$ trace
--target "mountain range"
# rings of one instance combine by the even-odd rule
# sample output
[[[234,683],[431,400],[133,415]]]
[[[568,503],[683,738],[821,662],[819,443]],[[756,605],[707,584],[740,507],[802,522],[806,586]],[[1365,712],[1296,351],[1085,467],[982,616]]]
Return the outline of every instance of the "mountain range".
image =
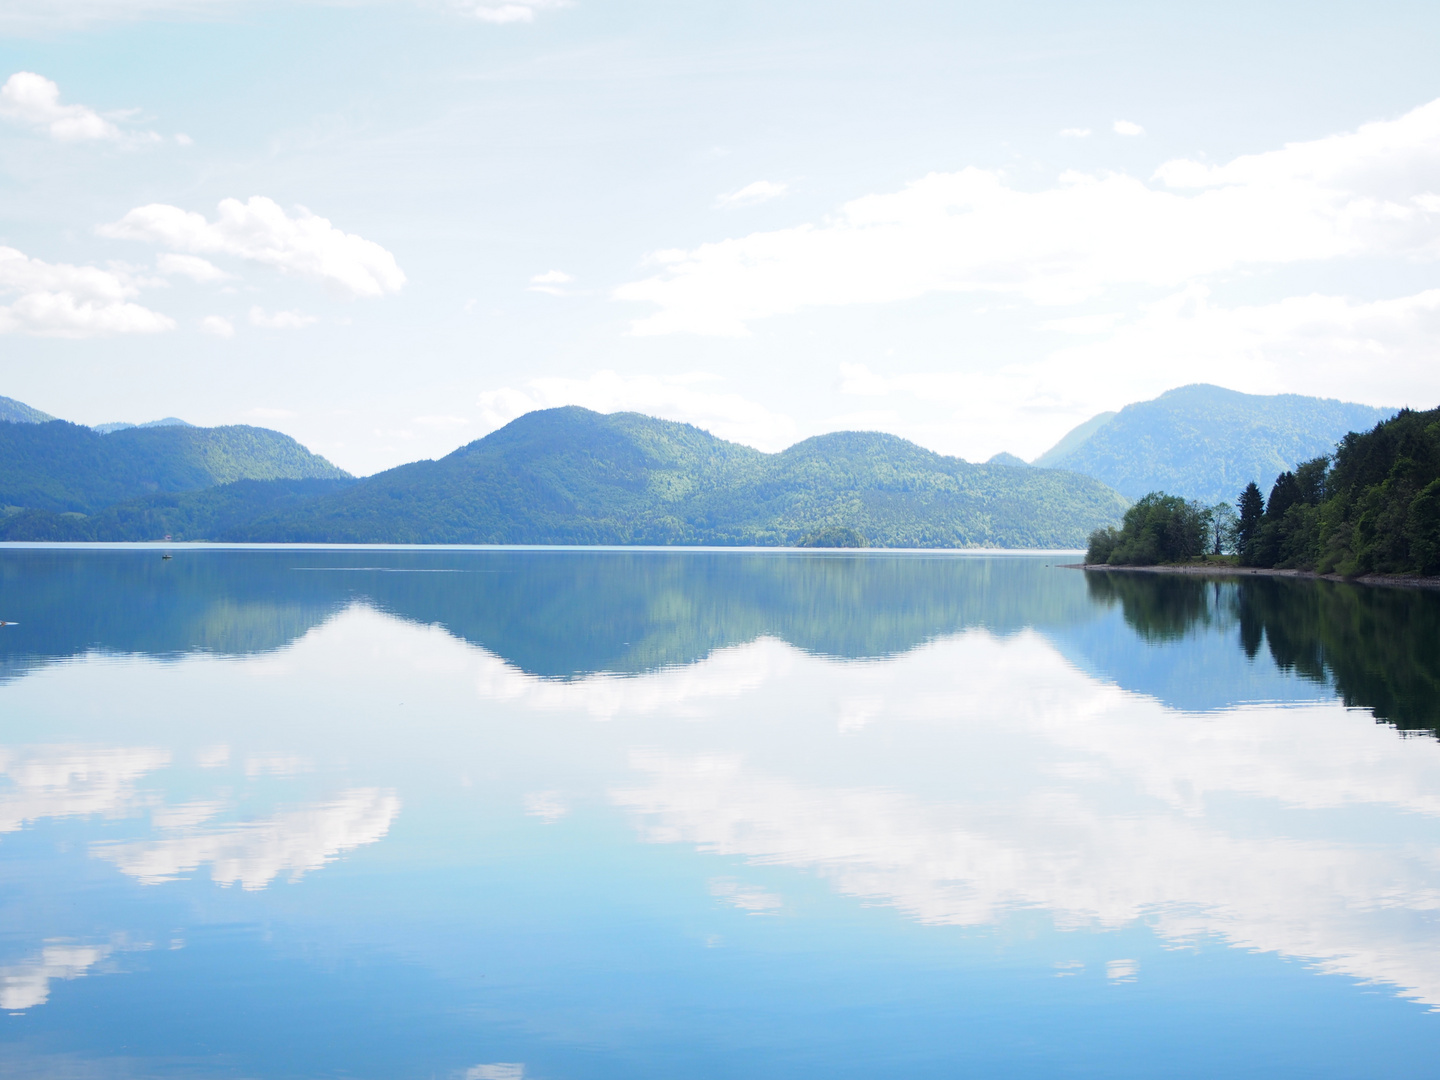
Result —
[[[149,490],[124,498],[117,473],[134,489],[139,473],[81,457],[132,443],[150,448],[230,438],[213,433],[264,430],[175,427],[132,428],[101,436],[67,423],[0,426],[0,493],[21,490],[8,476],[32,476],[23,498],[0,494],[10,505],[30,508],[0,521],[0,539],[66,540],[198,539],[281,542],[787,545],[804,543],[922,547],[1051,547],[1080,545],[1091,530],[1118,518],[1126,501],[1099,481],[1066,472],[1006,464],[970,464],[885,434],[848,432],[817,436],[773,455],[717,438],[696,427],[630,413],[603,415],[576,406],[533,412],[439,460],[414,462],[355,482],[318,457],[288,459],[288,473],[277,468],[277,442],[242,462],[237,454],[227,475],[211,482],[197,470],[193,454],[177,454],[153,465]]]
[[[62,421],[10,398],[0,398],[0,540],[196,540],[278,542],[803,545],[821,546],[1016,547],[1082,546],[1091,530],[1116,521],[1130,500],[1157,489],[1210,502],[1229,501],[1250,478],[1267,486],[1278,472],[1331,450],[1347,431],[1367,429],[1392,411],[1290,394],[1265,398],[1197,384],[1090,419],[1031,464],[1004,452],[979,465],[940,455],[892,435],[847,431],[814,437],[773,455],[717,438],[693,426],[627,413],[603,415],[576,406],[532,412],[438,460],[418,461],[358,480],[279,432],[247,426],[200,428],[176,419],[88,428]]]
[[[1069,469],[1099,479],[1133,501],[1156,490],[1210,504],[1234,501],[1247,483],[1253,480],[1267,493],[1278,475],[1303,461],[1332,453],[1337,443],[1350,431],[1363,432],[1394,415],[1396,410],[1291,394],[1267,396],[1245,394],[1211,385],[1197,384],[1171,390],[1152,400],[1131,404],[1116,412],[1101,413],[1075,428],[1032,463],[1037,466]]]

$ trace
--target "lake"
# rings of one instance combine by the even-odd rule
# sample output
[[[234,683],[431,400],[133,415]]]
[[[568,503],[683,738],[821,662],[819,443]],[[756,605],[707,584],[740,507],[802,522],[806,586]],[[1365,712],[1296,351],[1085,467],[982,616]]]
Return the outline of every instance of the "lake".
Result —
[[[178,546],[166,561],[158,549],[3,548],[1,560],[0,694],[0,1072],[14,1078],[451,1078],[455,1080],[923,1077],[1412,1077],[1432,1073],[1440,1042],[1440,594],[1286,579],[1219,580],[1068,570],[1074,556],[593,550],[209,549]]]

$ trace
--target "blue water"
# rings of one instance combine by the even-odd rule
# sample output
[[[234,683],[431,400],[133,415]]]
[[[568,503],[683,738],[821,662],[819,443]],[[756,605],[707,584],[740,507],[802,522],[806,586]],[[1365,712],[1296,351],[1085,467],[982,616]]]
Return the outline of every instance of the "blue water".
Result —
[[[0,548],[0,683],[0,1075],[19,1077],[338,1077],[491,1080],[680,1077],[1419,1077],[1440,1061],[1440,649],[1440,595],[1306,582],[1209,582],[1081,573],[1054,555],[352,550],[87,549]]]

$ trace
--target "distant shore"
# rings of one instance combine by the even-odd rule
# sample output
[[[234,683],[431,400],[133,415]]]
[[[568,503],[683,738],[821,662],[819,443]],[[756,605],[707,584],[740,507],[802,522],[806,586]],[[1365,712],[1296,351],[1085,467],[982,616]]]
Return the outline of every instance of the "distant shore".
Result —
[[[1440,576],[1370,574],[1354,577],[1294,569],[1277,569],[1240,566],[1222,563],[1208,563],[1166,564],[1143,566],[1121,566],[1078,563],[1064,565],[1065,567],[1092,571],[1154,573],[1209,577],[1233,577],[1256,576],[1294,578],[1408,588],[1440,589]]]

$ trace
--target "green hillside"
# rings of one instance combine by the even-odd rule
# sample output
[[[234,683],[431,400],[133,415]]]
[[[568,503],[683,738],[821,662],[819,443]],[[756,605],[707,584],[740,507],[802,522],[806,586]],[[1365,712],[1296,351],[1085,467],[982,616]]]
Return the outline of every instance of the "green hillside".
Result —
[[[1210,504],[1232,500],[1246,483],[1254,480],[1265,490],[1280,473],[1329,450],[1348,432],[1367,429],[1394,414],[1394,410],[1297,395],[1257,396],[1201,384],[1174,389],[1151,401],[1130,404],[1116,414],[1101,414],[1075,429],[1034,464],[1069,469],[1100,479],[1133,501],[1155,490]]]
[[[775,545],[801,543],[828,529],[850,529],[871,546],[1002,547],[1077,546],[1096,527],[1118,519],[1125,501],[1101,483],[1072,473],[1006,465],[975,465],[936,454],[891,435],[849,432],[819,436],[772,455],[716,438],[693,426],[627,413],[603,415],[576,406],[534,412],[440,460],[415,462],[371,477],[299,508],[263,517],[225,537],[234,540],[318,542]]]
[[[176,541],[214,540],[226,536],[261,516],[299,506],[355,482],[350,478],[312,478],[292,480],[241,480],[197,491],[159,493],[111,505],[91,515],[28,509],[0,517],[0,541],[88,541],[119,542],[150,541],[169,537]]]
[[[344,478],[348,475],[286,435],[267,429],[244,426],[205,428],[174,425],[130,428],[103,435],[87,427],[56,420],[43,423],[0,422],[0,508],[91,514],[123,501],[157,493],[199,490],[244,479]]]
[[[52,421],[55,417],[9,397],[0,396],[0,421],[29,424],[40,424]]]

